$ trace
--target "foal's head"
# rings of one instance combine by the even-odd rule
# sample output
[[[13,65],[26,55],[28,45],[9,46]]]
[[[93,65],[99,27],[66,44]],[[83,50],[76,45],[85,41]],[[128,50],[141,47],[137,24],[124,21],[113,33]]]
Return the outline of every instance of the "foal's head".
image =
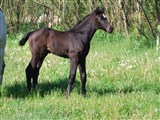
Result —
[[[97,8],[94,12],[94,14],[96,17],[95,18],[95,22],[97,29],[101,29],[109,33],[111,33],[113,30],[113,28],[108,21],[106,16],[104,14],[104,8],[102,9],[101,10],[98,6]]]

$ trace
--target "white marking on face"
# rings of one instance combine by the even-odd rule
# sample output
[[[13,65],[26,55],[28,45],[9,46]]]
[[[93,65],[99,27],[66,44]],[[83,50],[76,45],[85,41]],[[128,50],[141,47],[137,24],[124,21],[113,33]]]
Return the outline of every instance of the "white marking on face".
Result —
[[[108,18],[103,14],[101,15],[105,18]]]

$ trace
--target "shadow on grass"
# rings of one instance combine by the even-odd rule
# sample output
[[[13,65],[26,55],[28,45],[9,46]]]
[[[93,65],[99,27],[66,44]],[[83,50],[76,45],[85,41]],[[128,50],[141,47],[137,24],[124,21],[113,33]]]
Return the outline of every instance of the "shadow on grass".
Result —
[[[53,82],[43,82],[39,84],[39,90],[38,90],[41,97],[44,97],[46,95],[50,95],[52,93],[58,93],[60,95],[65,96],[66,91],[68,84],[69,81],[68,78],[64,78],[66,79],[60,79]],[[80,84],[80,82],[76,80],[75,81],[73,88],[74,89],[78,90],[76,89]]]
[[[7,85],[1,88],[0,91],[0,96],[10,97],[12,96],[14,98],[22,98],[33,97],[37,96],[44,97],[47,95],[51,95],[53,93],[57,94],[61,96],[65,96],[66,91],[68,83],[68,78],[64,78],[66,79],[62,79],[56,80],[52,82],[46,81],[45,83],[44,81],[39,83],[39,87],[37,91],[34,90],[30,93],[27,92],[26,86],[26,82],[16,83],[12,85]],[[140,84],[136,86],[132,85],[127,86],[125,85],[122,87],[121,88],[117,85],[110,84],[103,86],[98,86],[100,87],[94,86],[87,86],[87,96],[89,97],[93,95],[91,94],[96,94],[100,96],[102,96],[108,94],[117,94],[121,93],[126,94],[134,92],[140,92],[153,91],[157,94],[160,94],[160,87],[158,83],[145,83],[145,82],[142,84]],[[74,91],[76,91],[80,96],[81,94],[81,85],[80,81],[76,80],[75,79],[75,83],[73,87]]]
[[[20,98],[33,97],[39,95],[40,97],[44,97],[46,95],[50,95],[50,94],[55,92],[56,94],[56,92],[61,95],[64,96],[68,85],[68,78],[64,78],[66,79],[60,79],[52,82],[46,81],[48,82],[40,82],[37,90],[33,90],[29,93],[27,90],[26,86],[26,82],[14,83],[16,84],[11,85],[7,85],[0,89],[0,96],[11,97],[16,98]],[[80,84],[80,82],[76,80],[75,81],[74,88],[76,89]]]

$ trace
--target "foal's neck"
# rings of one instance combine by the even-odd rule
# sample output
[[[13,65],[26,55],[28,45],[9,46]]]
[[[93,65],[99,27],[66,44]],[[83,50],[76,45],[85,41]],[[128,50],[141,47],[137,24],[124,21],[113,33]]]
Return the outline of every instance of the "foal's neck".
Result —
[[[79,36],[80,36],[81,41],[85,42],[83,43],[88,43],[89,44],[93,36],[97,29],[96,28],[94,24],[94,21],[90,18],[87,19],[79,25],[74,29]]]

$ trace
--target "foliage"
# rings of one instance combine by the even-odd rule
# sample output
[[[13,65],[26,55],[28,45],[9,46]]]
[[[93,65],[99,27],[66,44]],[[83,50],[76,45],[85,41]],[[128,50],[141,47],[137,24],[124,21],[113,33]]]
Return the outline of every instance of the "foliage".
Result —
[[[160,16],[160,1],[158,0],[102,0],[93,0],[95,1],[89,0],[44,0],[16,0],[12,1],[8,0],[2,0],[0,3],[2,7],[4,10],[6,16],[8,28],[8,32],[15,32],[20,30],[22,24],[28,23],[33,25],[31,26],[42,27],[38,25],[42,22],[43,26],[47,26],[52,27],[58,24],[58,25],[63,26],[64,29],[67,29],[73,26],[78,20],[82,19],[82,17],[94,10],[97,6],[103,6],[105,7],[107,16],[110,22],[113,24],[115,31],[119,32],[123,32],[128,36],[129,33],[132,33],[132,29],[137,30],[136,35],[140,34],[144,36],[149,39],[155,37],[156,35],[156,30],[157,26],[159,23],[160,19],[159,14]],[[58,22],[57,20],[58,17]]]

